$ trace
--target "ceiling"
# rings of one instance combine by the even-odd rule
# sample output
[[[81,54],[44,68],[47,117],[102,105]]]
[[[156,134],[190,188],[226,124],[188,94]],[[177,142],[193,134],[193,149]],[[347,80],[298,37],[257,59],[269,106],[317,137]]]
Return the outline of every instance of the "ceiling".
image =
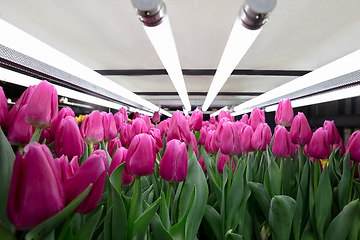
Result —
[[[115,70],[116,75],[107,75],[106,77],[151,102],[165,109],[173,110],[182,108],[182,104],[170,79],[161,69],[164,68],[145,32],[142,24],[138,19],[130,0],[104,0],[100,1],[90,0],[65,1],[45,0],[34,1],[30,0],[15,1],[11,0],[0,0],[0,18],[10,23],[94,70]],[[279,0],[268,21],[251,47],[236,68],[237,72],[233,73],[223,87],[209,109],[213,111],[223,106],[237,105],[298,77],[297,71],[311,71],[359,49],[360,49],[360,20],[359,16],[360,0],[305,0],[299,1]],[[184,69],[184,77],[192,108],[200,107],[204,101],[233,25],[244,2],[243,0],[163,0],[166,6],[182,69]],[[246,70],[253,70],[250,76]]]

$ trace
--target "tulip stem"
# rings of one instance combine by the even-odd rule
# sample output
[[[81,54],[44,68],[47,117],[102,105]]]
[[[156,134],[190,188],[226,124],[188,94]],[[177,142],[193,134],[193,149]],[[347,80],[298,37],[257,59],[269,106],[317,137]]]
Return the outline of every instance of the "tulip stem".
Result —
[[[90,156],[93,152],[93,143],[89,143],[88,145],[89,155]]]
[[[19,146],[19,151],[21,154],[22,155],[23,155],[24,149],[24,147],[23,146]]]
[[[39,135],[39,134],[41,130],[41,128],[37,127],[36,128],[32,137],[30,141],[30,143],[33,142],[36,136]]]
[[[132,240],[134,235],[134,226],[135,222],[141,214],[142,212],[142,199],[141,178],[139,177],[135,177],[135,182],[133,194],[131,201],[130,209],[129,214],[128,221],[129,225],[128,230],[128,240]]]
[[[171,194],[172,188],[172,183],[169,182],[168,189],[167,188],[166,203],[169,211],[170,205]]]
[[[232,163],[232,155],[229,155],[229,165],[228,180],[228,192],[227,194],[231,193],[230,192],[232,177],[233,172]]]
[[[59,235],[57,239],[58,240],[63,240],[66,234],[72,220],[74,216],[74,214],[70,214],[72,215],[68,216],[65,222],[62,227]]]

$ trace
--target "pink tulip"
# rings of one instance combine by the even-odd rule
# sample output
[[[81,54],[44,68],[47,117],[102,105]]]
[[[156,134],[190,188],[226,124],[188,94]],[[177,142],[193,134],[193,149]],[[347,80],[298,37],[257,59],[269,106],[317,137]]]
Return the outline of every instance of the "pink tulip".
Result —
[[[124,122],[125,122],[124,117],[120,112],[118,112],[114,114],[114,118],[116,127],[118,133],[120,133],[121,127],[123,126]]]
[[[198,155],[198,148],[196,139],[195,135],[191,132],[191,141],[189,145],[189,146],[193,145],[193,151],[197,157]]]
[[[150,128],[149,131],[149,135],[153,137],[155,141],[156,153],[158,153],[163,147],[163,140],[160,134],[160,130],[156,128]]]
[[[102,116],[102,122],[104,133],[104,141],[107,142],[108,142],[114,139],[117,135],[117,130],[113,114],[111,113],[102,112],[101,114]]]
[[[286,126],[291,126],[291,124],[293,120],[294,115],[293,112],[290,99],[283,99],[279,102],[275,117],[275,123],[279,125]]]
[[[188,167],[188,161],[186,147],[185,143],[175,139],[174,139],[167,142],[167,146],[164,154],[160,162],[159,167],[159,175],[165,180],[171,183],[176,182],[180,182],[184,181],[187,175]]]
[[[68,116],[75,118],[75,114],[73,110],[71,108],[67,107],[61,109],[58,115],[54,120],[52,124],[52,126],[50,130],[50,134],[52,139],[55,139],[56,132],[58,128],[61,121],[62,120]]]
[[[112,161],[109,168],[109,175],[111,175],[115,169],[125,161],[125,158],[127,154],[128,150],[122,147],[121,147],[117,149],[113,156]],[[125,172],[125,168],[123,171],[122,180],[122,186],[128,185],[132,183],[133,181],[133,176],[130,175]]]
[[[272,135],[270,127],[265,123],[260,123],[262,124],[259,124],[252,136],[251,139],[251,144],[253,148],[259,151],[265,151],[267,146],[269,146],[271,141]]]
[[[200,131],[200,134],[198,142],[199,145],[205,145],[207,133],[206,129],[203,127],[202,127]]]
[[[264,111],[259,109],[256,106],[251,113],[248,121],[248,125],[250,125],[253,129],[255,131],[257,127],[260,123],[265,123],[265,115]]]
[[[154,170],[154,166],[156,158],[155,145],[155,140],[150,135],[142,133],[135,136],[132,140],[128,149],[128,152],[125,159],[126,163],[125,170],[126,168],[126,173],[130,174],[133,176],[138,177],[143,176],[147,176],[152,174]]]
[[[308,122],[305,116],[302,112],[298,112],[298,114],[294,117],[290,130],[290,135],[291,139],[294,144],[298,144],[303,146],[310,142],[312,134],[312,132]]]
[[[131,140],[131,125],[129,124],[123,124],[123,125],[120,131],[120,138],[122,145],[123,146],[127,148],[130,144]]]
[[[354,132],[353,132],[349,139],[347,143],[346,150],[346,152],[350,151],[350,159],[357,162],[360,162],[360,131],[356,131]]]
[[[144,120],[145,124],[148,129],[156,127],[155,126],[155,125],[151,123],[151,120],[149,116],[147,115],[140,115],[140,118]]]
[[[230,159],[229,155],[225,155],[221,153],[220,153],[217,165],[218,172],[222,174],[223,173],[224,165],[227,163],[228,168],[230,168],[229,161],[229,157]],[[234,173],[235,171],[235,166],[234,159],[232,156],[232,167]]]
[[[340,138],[340,142],[336,144],[333,145],[333,149],[336,150],[339,146],[340,148],[340,156],[342,157],[345,153],[345,146],[343,142],[342,138]]]
[[[6,122],[8,115],[8,111],[7,100],[4,92],[2,87],[0,85],[0,126],[3,126]]]
[[[24,146],[29,143],[34,133],[35,129],[36,128],[32,126],[25,121],[24,117],[24,113],[26,105],[23,105],[16,115],[15,119],[8,132],[7,138],[10,144],[13,145],[20,146]]]
[[[19,111],[23,106],[27,104],[34,91],[36,87],[37,86],[29,86],[22,94],[18,100],[16,102],[9,112],[5,125],[3,126],[3,130],[6,132],[8,132],[11,126],[12,125],[13,125],[15,118]]]
[[[231,120],[231,116],[229,111],[227,111],[221,110],[218,116],[218,121],[220,124],[221,119],[224,118],[224,117],[229,119],[230,120]]]
[[[69,116],[63,119],[62,119],[59,125],[55,136],[54,145],[54,150],[57,157],[59,157],[62,155],[66,155],[70,160],[75,156],[80,158],[84,153],[84,142],[79,129],[78,124],[74,117]]]
[[[48,145],[54,141],[55,140],[51,137],[50,130],[51,129],[42,129],[41,132],[39,139],[39,141],[37,141],[41,144],[44,143],[45,140],[45,144]]]
[[[92,183],[92,188],[86,197],[78,207],[74,210],[74,214],[78,212],[82,214],[88,213],[94,210],[99,202],[103,192],[107,171],[107,162],[106,153],[102,150],[96,150],[89,156],[74,174],[64,182],[64,186],[66,194],[66,206],[71,202],[77,197]]]
[[[125,122],[126,124],[128,121],[128,117],[127,110],[124,108],[120,108],[119,111],[122,115]]]
[[[122,147],[122,145],[120,139],[116,137],[114,140],[108,142],[107,150],[110,156],[112,157],[116,149]]]
[[[178,109],[173,115],[171,119],[167,135],[167,137],[166,141],[168,142],[173,139],[177,139],[184,142],[188,145],[191,141],[191,137],[190,130],[188,122],[182,113]]]
[[[242,129],[242,132],[239,133],[241,141],[241,145],[242,151],[249,152],[251,152],[255,150],[252,145],[251,142],[252,137],[254,132],[253,128],[249,125],[245,125]]]
[[[189,126],[190,124],[190,129],[196,131],[200,131],[200,130],[202,126],[203,118],[203,114],[201,110],[194,110],[191,116]]]
[[[203,172],[206,173],[207,172],[205,163],[204,162],[202,155],[201,155],[199,159],[199,163],[202,168]]]
[[[134,112],[132,120],[133,118],[133,120],[140,117],[140,113],[138,112]]]
[[[237,155],[241,153],[241,143],[240,141],[238,132],[236,127],[235,124],[229,121],[227,121],[222,124],[223,128],[221,132],[220,139],[220,152],[225,155]]]
[[[68,162],[68,158],[64,155],[61,156],[61,157],[54,159],[56,165],[59,172],[60,173],[62,182],[64,182],[72,176],[73,176],[75,172],[79,169],[79,166],[78,157],[76,156],[73,157],[70,163]]]
[[[7,213],[10,220],[16,228],[21,230],[30,229],[36,226],[59,212],[64,208],[65,200],[65,195],[59,172],[55,164],[50,150],[44,145],[34,142],[28,145],[23,149],[26,153],[23,158],[19,151],[17,155],[14,164],[13,172],[10,187],[7,206]]]
[[[209,121],[211,125],[212,124],[215,124],[217,121],[215,116],[211,116]]]
[[[160,122],[160,116],[159,111],[158,111],[154,112],[154,113],[152,117],[152,122],[156,123]]]
[[[142,118],[138,117],[131,121],[131,128],[130,135],[130,139],[131,139],[135,138],[133,137],[141,133],[148,133],[148,127],[147,127],[145,122]]]
[[[205,145],[205,150],[209,153],[211,153],[216,154],[218,151],[220,147],[220,145],[218,145],[214,138],[215,132],[214,130],[209,130],[211,131],[208,131],[206,140]]]
[[[323,125],[324,129],[328,131],[328,133],[330,144],[335,144],[339,143],[341,138],[339,133],[335,125],[334,121],[331,121],[325,120]]]
[[[290,134],[286,128],[280,125],[277,125],[274,132],[274,137],[272,150],[275,156],[286,158],[292,155],[294,147],[292,141],[291,143]]]
[[[243,124],[248,124],[248,120],[249,118],[248,114],[244,114],[241,119],[240,122],[245,123]]]
[[[323,127],[320,127],[314,132],[312,137],[308,145],[308,150],[309,156],[314,158],[321,159],[325,159],[329,157],[330,153],[330,143],[328,133]]]
[[[88,116],[86,116],[82,123],[80,128],[80,132],[86,143],[91,144],[96,144],[102,141],[104,137],[104,132],[101,113],[97,110],[91,112]]]
[[[163,135],[167,136],[167,131],[168,133],[169,126],[171,119],[172,118],[167,118],[169,119],[164,120],[157,125],[157,127],[160,131],[160,132],[161,137],[165,136]]]
[[[43,81],[39,83],[26,106],[24,114],[25,120],[26,122],[35,127],[44,128],[50,128],[52,123],[56,118],[58,114],[58,97],[56,88],[52,85],[46,81]]]

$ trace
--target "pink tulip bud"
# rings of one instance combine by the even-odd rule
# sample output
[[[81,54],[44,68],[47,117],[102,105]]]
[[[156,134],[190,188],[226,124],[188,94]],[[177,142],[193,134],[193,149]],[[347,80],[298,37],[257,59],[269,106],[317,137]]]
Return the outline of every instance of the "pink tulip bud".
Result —
[[[173,115],[171,119],[167,135],[167,137],[166,141],[168,142],[173,139],[177,139],[184,142],[188,145],[191,141],[191,137],[190,130],[188,122],[182,113],[178,109]]]
[[[61,156],[61,157],[54,159],[55,163],[60,174],[61,174],[61,178],[62,182],[64,182],[72,176],[73,176],[75,172],[79,169],[79,166],[78,157],[76,156],[73,157],[70,163],[68,162],[68,158],[64,155]]]
[[[120,108],[119,111],[123,116],[123,118],[126,124],[128,121],[128,117],[127,110],[124,108]]]
[[[86,143],[91,144],[96,144],[102,141],[104,137],[104,131],[102,121],[102,117],[99,111],[97,110],[96,110],[91,112],[88,116],[86,116],[82,123],[80,128],[80,132]]]
[[[271,141],[272,135],[270,127],[265,123],[260,123],[262,124],[259,124],[252,136],[251,139],[251,144],[253,148],[259,151],[265,151],[267,146],[269,146]]]
[[[102,150],[96,150],[88,157],[80,167],[74,174],[73,176],[68,179],[64,182],[64,186],[66,194],[66,206],[71,202],[77,197],[92,183],[92,188],[86,197],[83,201],[74,211],[74,214],[78,212],[82,214],[88,213],[94,210],[99,202],[103,192],[107,171],[107,162],[106,153]]]
[[[54,145],[54,150],[57,157],[59,157],[62,155],[66,155],[70,160],[75,156],[80,158],[84,153],[84,142],[79,129],[78,124],[74,117],[70,116],[62,119],[59,125],[55,136]]]
[[[218,151],[220,147],[220,145],[218,145],[214,138],[215,134],[215,131],[213,130],[209,130],[207,134],[207,136],[205,144],[205,150],[209,153],[211,153],[216,154]]]
[[[350,159],[357,162],[360,162],[360,131],[356,131],[354,132],[353,132],[349,139],[347,143],[346,150],[346,152],[350,151]]]
[[[220,150],[222,154],[229,155],[237,155],[241,153],[241,144],[238,132],[236,127],[235,124],[229,121],[227,121],[222,124],[223,128],[221,132],[220,139]]]
[[[211,124],[215,124],[217,121],[215,116],[211,116],[209,121]]]
[[[43,81],[39,83],[26,106],[24,114],[26,122],[35,127],[44,128],[50,128],[52,123],[58,115],[58,97],[56,88],[52,85],[46,81]]]
[[[156,123],[160,122],[160,116],[159,111],[158,111],[154,112],[154,113],[152,117],[152,122]]]
[[[198,155],[198,148],[196,139],[195,135],[191,132],[191,141],[189,145],[189,146],[193,145],[193,151],[197,157]]]
[[[260,123],[265,123],[265,115],[264,111],[259,109],[256,106],[251,113],[248,121],[248,125],[250,125],[253,129],[255,131],[257,127]]]
[[[10,220],[16,228],[21,230],[30,229],[36,226],[59,212],[64,208],[65,196],[63,187],[59,173],[51,153],[49,149],[44,145],[34,142],[28,145],[24,148],[25,154],[23,158],[18,151],[14,164],[13,172],[10,187],[7,206],[7,213]]]
[[[344,156],[345,152],[345,146],[341,137],[340,138],[340,142],[336,144],[333,145],[333,149],[336,150],[339,146],[340,148],[340,155],[341,157]]]
[[[107,142],[113,140],[117,135],[117,130],[113,114],[111,113],[102,112],[101,114],[102,116],[102,121],[104,133],[104,141]]]
[[[10,144],[13,145],[20,146],[24,146],[29,143],[34,133],[35,129],[36,128],[32,126],[25,121],[24,117],[24,113],[26,105],[25,105],[21,107],[21,108],[16,115],[16,116],[13,123],[10,127],[7,137]]]
[[[221,153],[220,153],[217,165],[218,172],[222,174],[223,173],[224,165],[227,163],[228,168],[230,168],[229,161],[229,157],[230,159],[229,155],[225,155]],[[232,167],[234,173],[235,171],[235,166],[234,159],[232,156]]]
[[[201,155],[199,159],[199,163],[202,168],[203,172],[206,173],[207,172],[205,163],[204,162],[202,155]]]
[[[134,112],[132,120],[133,118],[133,120],[140,117],[140,113],[138,112]]]
[[[50,130],[51,129],[42,129],[41,132],[39,139],[39,141],[37,141],[41,144],[44,143],[45,140],[45,144],[48,145],[54,141],[55,140],[51,137]]]
[[[167,131],[168,133],[169,126],[171,119],[172,118],[167,118],[169,119],[164,120],[157,125],[157,127],[160,131],[160,132],[161,137],[165,136],[163,135],[167,136]]]
[[[328,131],[328,133],[330,144],[335,144],[339,143],[341,138],[339,133],[335,125],[334,121],[331,121],[325,120],[323,125],[324,129]]]
[[[220,124],[220,120],[225,117],[226,119],[227,117],[230,121],[231,117],[230,112],[228,111],[221,110],[218,116],[218,121]]]
[[[291,139],[294,144],[298,144],[303,146],[310,142],[312,134],[312,132],[308,122],[305,116],[302,112],[298,112],[298,114],[294,117],[290,130],[290,135]]]
[[[125,122],[124,117],[120,112],[118,112],[114,114],[114,118],[116,126],[117,131],[119,134],[122,126],[123,126],[124,122]]]
[[[112,157],[116,149],[122,147],[122,145],[120,139],[116,137],[114,140],[108,142],[107,150],[110,156]]]
[[[160,162],[159,167],[159,175],[165,180],[171,183],[176,182],[180,182],[184,181],[187,175],[188,167],[188,163],[187,152],[185,143],[184,143],[176,139],[174,139],[168,142],[167,141],[167,146],[164,154]]]
[[[243,124],[248,124],[248,120],[249,118],[248,114],[244,114],[241,119],[240,122],[245,123]]]
[[[156,128],[150,128],[149,131],[149,135],[153,137],[155,141],[156,153],[158,153],[163,147],[163,140],[160,134],[160,130]]]
[[[198,142],[199,145],[205,145],[207,133],[206,129],[203,127],[202,127],[200,131],[200,134]]]
[[[61,121],[62,120],[68,116],[75,118],[75,114],[73,110],[71,108],[67,107],[61,109],[58,115],[54,120],[52,124],[52,126],[50,130],[50,134],[52,139],[55,139],[56,132],[58,128]]]
[[[6,122],[8,115],[8,111],[7,100],[4,92],[2,87],[0,85],[0,126],[3,126]]]
[[[291,124],[293,120],[294,115],[293,112],[290,99],[284,99],[279,102],[275,117],[275,123],[279,125],[286,126],[291,126]]]
[[[123,147],[124,146],[126,149],[130,144],[131,140],[130,136],[131,130],[131,125],[129,124],[124,124],[121,129],[120,134],[120,139]]]
[[[122,147],[121,147],[117,149],[113,156],[112,161],[109,168],[109,175],[111,175],[115,169],[125,161],[125,158],[127,154],[128,150]],[[123,171],[122,180],[122,186],[128,185],[132,183],[133,181],[133,176],[130,175],[125,172],[125,168]]]
[[[16,102],[9,112],[5,125],[3,126],[3,130],[6,132],[8,132],[11,126],[12,125],[13,125],[15,118],[19,111],[23,106],[27,104],[34,91],[36,87],[37,86],[29,86],[22,94],[18,100]]]
[[[131,139],[135,138],[133,137],[141,133],[148,133],[148,126],[147,128],[145,121],[141,118],[139,117],[131,121],[131,128],[130,135],[130,139]]]
[[[196,131],[200,131],[200,130],[202,126],[203,119],[203,115],[201,110],[194,110],[191,116],[189,126],[190,124],[190,129]]]
[[[275,156],[286,158],[292,155],[292,154],[294,147],[292,141],[291,143],[290,134],[286,128],[280,125],[277,125],[274,132],[274,137],[272,150]]]
[[[150,117],[147,115],[140,115],[140,118],[143,119],[148,130],[149,129],[153,127],[154,127],[156,126],[152,124],[151,121]]]
[[[249,125],[246,125],[242,128],[242,132],[238,135],[240,135],[241,143],[241,145],[242,151],[249,152],[251,152],[255,150],[252,145],[251,142],[252,137],[254,132],[253,128]]]
[[[330,143],[328,133],[323,127],[320,127],[314,132],[312,137],[308,145],[308,150],[309,156],[314,158],[321,159],[325,159],[329,157],[331,151],[330,148]]]
[[[143,176],[147,176],[152,174],[154,170],[154,166],[156,158],[155,145],[155,140],[150,135],[142,133],[135,136],[132,140],[128,149],[128,152],[125,159],[126,163],[125,170],[126,168],[126,173],[130,174],[133,176],[138,177]]]

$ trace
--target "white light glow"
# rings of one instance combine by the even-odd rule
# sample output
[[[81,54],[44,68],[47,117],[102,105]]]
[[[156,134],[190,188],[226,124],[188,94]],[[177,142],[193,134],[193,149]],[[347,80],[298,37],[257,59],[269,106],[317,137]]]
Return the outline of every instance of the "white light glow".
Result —
[[[228,107],[226,106],[222,108],[211,114],[210,116],[215,116],[219,115],[221,111],[228,111]]]
[[[165,16],[162,23],[155,27],[151,27],[143,26],[159,57],[165,68],[186,110],[190,111],[191,107],[189,99],[187,92],[186,87],[179,60],[169,20],[167,16]]]
[[[79,92],[54,84],[52,84],[57,90],[58,96],[63,96],[81,101],[109,108],[116,109],[124,108],[127,109],[125,106],[112,102],[102,99],[86,94]],[[28,87],[32,85],[38,85],[41,81],[41,80],[31,77],[15,72],[2,68],[0,68],[0,80],[21,86]]]
[[[215,74],[209,90],[202,107],[202,111],[206,111],[209,107],[233,71],[239,63],[257,37],[261,30],[261,28],[257,30],[250,30],[243,27],[240,19],[238,18],[235,23],[233,27],[224,51]]]
[[[189,113],[184,107],[183,112],[185,116],[189,115]]]
[[[341,58],[332,62],[309,73],[294,80],[282,85],[267,92],[261,95],[234,107],[234,111],[239,111],[250,107],[259,106],[263,103],[273,99],[314,85],[331,79],[360,69],[360,50],[358,50]]]
[[[144,107],[153,111],[157,111],[159,107],[144,99],[125,88],[78,62],[28,34],[1,19],[0,20],[0,31],[2,32],[0,40],[0,44],[22,53],[28,56],[43,62],[80,78],[116,94],[121,93],[121,96]]]
[[[165,115],[169,117],[173,117],[171,116],[173,115],[168,112],[162,109],[160,109],[159,113],[160,111],[160,113]]]
[[[245,109],[238,111],[233,112],[229,115],[233,116],[243,115],[241,114],[243,114],[252,112],[254,108],[247,108],[249,109]]]

